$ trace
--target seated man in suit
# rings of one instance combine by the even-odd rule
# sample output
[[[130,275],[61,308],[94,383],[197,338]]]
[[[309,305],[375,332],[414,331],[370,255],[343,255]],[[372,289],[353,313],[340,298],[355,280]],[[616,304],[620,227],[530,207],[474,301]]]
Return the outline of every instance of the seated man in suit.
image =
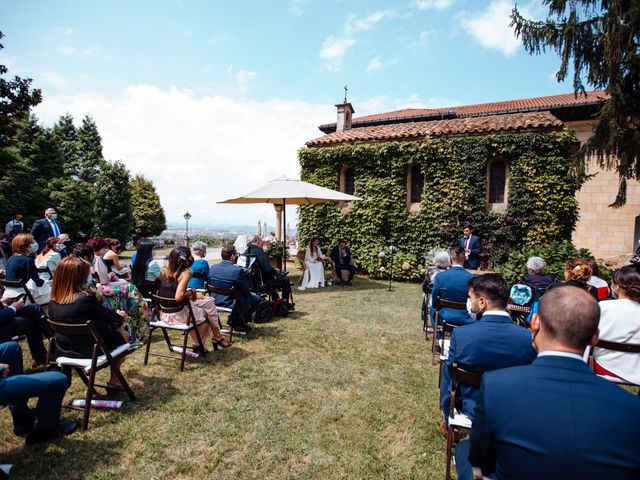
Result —
[[[47,208],[45,212],[45,217],[34,222],[31,232],[31,234],[39,245],[38,254],[45,248],[47,239],[51,237],[59,237],[62,233],[62,227],[57,221],[57,214],[55,209],[51,208]]]
[[[465,260],[464,250],[456,246],[450,250],[450,255],[452,266],[450,269],[439,273],[435,278],[432,290],[432,304],[430,308],[430,312],[432,328],[435,328],[436,299],[439,298],[446,300],[464,303],[468,297],[468,282],[474,275],[467,271],[463,267]],[[473,323],[473,320],[467,312],[468,311],[448,308],[440,308],[439,312],[440,322],[445,321],[452,324],[459,325],[463,325]]]
[[[260,296],[251,292],[251,283],[243,268],[235,264],[239,255],[234,245],[227,245],[223,247],[221,254],[222,262],[210,266],[208,282],[212,286],[220,288],[228,288],[235,287],[237,294],[237,301],[245,321],[241,325],[237,324],[231,325],[236,329],[242,330],[248,328],[245,324],[250,318],[252,310],[262,299]],[[233,300],[229,295],[213,294],[217,306],[232,308]]]
[[[48,372],[23,375],[23,361],[21,347],[15,342],[0,343],[0,405],[8,404],[13,418],[14,434],[21,436],[26,434],[26,443],[31,444],[50,441],[58,437],[70,434],[77,430],[80,425],[78,421],[72,421],[60,423],[61,404],[65,393],[70,384],[69,377],[59,372]],[[32,397],[39,397],[35,412],[28,407],[27,402]]]
[[[334,264],[337,276],[341,284],[344,285],[341,272],[345,270],[349,272],[349,275],[347,285],[352,285],[352,281],[356,271],[356,266],[351,263],[351,257],[350,248],[346,245],[346,241],[343,239],[339,239],[337,246],[333,247],[330,257]]]
[[[617,479],[640,479],[640,443],[637,438],[640,427],[640,399],[616,385],[596,376],[581,358],[586,347],[597,343],[600,312],[597,301],[588,293],[576,287],[564,286],[549,290],[541,299],[538,313],[533,316],[531,324],[534,346],[539,353],[532,365],[514,367],[486,373],[483,377],[479,400],[469,442],[464,443],[470,447],[467,459],[462,443],[456,451],[457,468],[464,474],[470,470],[469,464],[481,468],[484,474],[493,474],[500,479]]]
[[[277,290],[282,289],[282,296],[287,302],[289,310],[294,310],[294,305],[291,301],[291,288],[289,278],[281,274],[280,270],[275,268],[271,265],[267,256],[263,248],[263,239],[258,235],[249,236],[247,249],[242,254],[248,258],[254,257],[260,269],[264,281],[272,299],[278,298]]]
[[[466,370],[481,374],[488,371],[518,365],[528,365],[535,359],[536,353],[531,344],[531,335],[529,331],[513,323],[506,310],[509,293],[509,288],[505,280],[498,274],[492,273],[474,277],[470,280],[468,286],[470,310],[477,321],[470,325],[456,328],[452,333],[447,360],[443,368],[441,384],[441,405],[444,416],[443,428],[446,424],[449,410],[451,382],[451,371],[453,363]],[[461,384],[456,400],[456,409],[473,420],[475,407],[479,392],[476,388]]]
[[[470,225],[466,225],[463,230],[463,235],[458,238],[458,246],[465,252],[465,257],[464,268],[473,269],[479,269],[480,263],[481,243],[479,237],[473,234],[473,227]]]

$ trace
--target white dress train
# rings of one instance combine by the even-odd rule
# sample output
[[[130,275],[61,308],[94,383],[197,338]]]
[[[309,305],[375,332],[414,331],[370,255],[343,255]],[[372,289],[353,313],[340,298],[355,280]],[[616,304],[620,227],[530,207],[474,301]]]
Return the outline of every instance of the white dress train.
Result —
[[[300,289],[324,287],[325,285],[325,277],[323,260],[326,258],[318,248],[317,252],[312,254],[309,247],[307,247],[304,263],[304,270]]]

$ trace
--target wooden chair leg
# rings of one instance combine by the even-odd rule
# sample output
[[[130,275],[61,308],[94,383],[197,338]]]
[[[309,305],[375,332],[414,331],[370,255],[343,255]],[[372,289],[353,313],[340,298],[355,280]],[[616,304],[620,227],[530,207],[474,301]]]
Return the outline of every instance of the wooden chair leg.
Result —
[[[148,361],[151,343],[152,338],[152,334],[155,329],[154,327],[151,327],[148,333],[148,337],[146,342],[144,360],[144,365],[147,365]]]
[[[199,325],[197,325],[193,328],[195,329],[195,333],[198,343],[201,347],[202,355],[204,359],[206,356],[206,349],[199,331]]]
[[[172,348],[172,344],[168,334],[166,330],[164,328],[160,329],[162,330],[163,336],[167,345],[169,352],[173,352]]]
[[[452,444],[453,434],[453,430],[451,427],[447,427],[446,451],[446,461],[445,480],[451,480],[451,472],[452,454],[453,442]]]
[[[137,400],[133,392],[121,371],[120,368],[114,365],[109,365],[120,382],[122,388],[127,394],[132,401]]]
[[[83,369],[77,368],[76,371],[81,379],[85,385],[89,388],[90,382],[85,373]],[[94,386],[92,393],[92,395],[97,395],[97,392]]]
[[[82,427],[85,432],[88,428],[89,419],[91,407],[91,401],[93,396],[95,379],[95,370],[92,369],[89,375],[89,384],[87,388],[87,392],[85,398],[85,402],[83,420]]]
[[[180,363],[180,371],[182,372],[184,371],[184,367],[186,355],[187,341],[189,337],[188,331],[185,331],[183,335],[184,335],[181,358]]]
[[[437,325],[436,323],[436,328],[434,329],[432,343],[432,365],[435,365],[436,352],[437,338],[436,334],[437,332]]]

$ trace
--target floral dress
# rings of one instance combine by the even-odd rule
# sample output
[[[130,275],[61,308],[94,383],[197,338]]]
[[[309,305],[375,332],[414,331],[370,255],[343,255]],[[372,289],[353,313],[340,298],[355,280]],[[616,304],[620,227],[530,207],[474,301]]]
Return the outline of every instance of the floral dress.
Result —
[[[146,340],[149,330],[149,323],[151,316],[151,310],[142,296],[134,285],[128,282],[121,281],[116,283],[105,285],[97,293],[98,298],[105,307],[113,311],[124,311],[129,317],[125,327],[129,334],[129,343],[141,343]],[[103,294],[107,290],[115,293],[111,296]]]

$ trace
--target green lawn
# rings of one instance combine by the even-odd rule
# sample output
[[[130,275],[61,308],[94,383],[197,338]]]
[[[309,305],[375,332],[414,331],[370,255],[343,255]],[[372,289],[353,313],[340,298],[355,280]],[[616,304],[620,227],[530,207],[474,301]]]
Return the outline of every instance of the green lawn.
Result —
[[[177,362],[153,357],[145,368],[142,349],[127,358],[124,371],[139,398],[137,402],[127,402],[121,411],[93,411],[89,429],[45,446],[25,447],[23,439],[12,436],[8,409],[1,410],[0,463],[15,463],[13,478],[170,479],[218,478],[243,479],[438,479],[444,475],[444,441],[438,429],[437,368],[432,368],[420,327],[419,312],[421,293],[418,284],[394,284],[393,292],[386,291],[387,283],[358,278],[354,288],[333,287],[296,293],[297,310],[290,317],[259,326],[245,339],[238,339],[230,349],[210,355],[206,360],[188,361],[183,374],[179,372]],[[82,382],[75,376],[67,398],[82,396]],[[79,411],[63,410],[64,419],[79,418]],[[154,346],[157,352],[162,346],[158,341]]]

